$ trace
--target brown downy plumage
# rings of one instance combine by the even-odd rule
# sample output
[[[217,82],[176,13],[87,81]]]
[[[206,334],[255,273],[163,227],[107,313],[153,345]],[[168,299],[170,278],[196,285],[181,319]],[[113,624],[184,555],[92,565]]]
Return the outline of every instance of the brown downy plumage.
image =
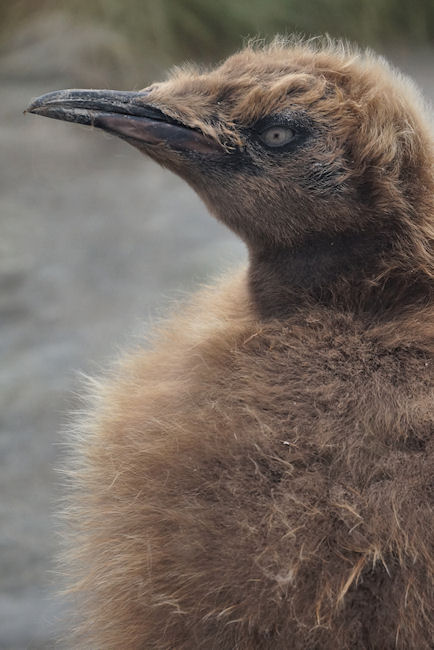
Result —
[[[74,645],[81,648],[206,649],[427,649],[433,647],[432,592],[433,543],[431,506],[433,467],[433,276],[434,183],[432,138],[418,93],[410,83],[379,58],[332,43],[306,43],[295,41],[248,47],[213,70],[179,69],[166,81],[134,94],[112,91],[58,91],[34,101],[29,110],[44,115],[98,126],[118,135],[190,182],[213,214],[242,237],[249,250],[249,268],[203,292],[159,330],[151,346],[133,350],[109,375],[93,384],[94,400],[77,434],[69,511],[71,551],[68,563],[81,620]]]

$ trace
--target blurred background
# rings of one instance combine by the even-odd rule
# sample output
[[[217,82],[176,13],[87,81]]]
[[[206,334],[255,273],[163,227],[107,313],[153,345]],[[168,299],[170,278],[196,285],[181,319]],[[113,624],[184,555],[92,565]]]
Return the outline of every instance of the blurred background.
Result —
[[[327,32],[378,49],[417,80],[428,99],[434,99],[434,3],[430,0],[210,0],[13,0],[0,0],[0,331],[0,649],[50,648],[59,631],[62,606],[59,598],[53,596],[59,582],[52,563],[60,543],[53,514],[62,491],[61,480],[56,471],[62,460],[61,432],[66,429],[70,412],[79,408],[80,372],[98,373],[120,349],[142,335],[169,304],[229,266],[240,263],[246,255],[242,245],[225,229],[213,221],[189,188],[120,141],[82,127],[22,114],[31,98],[54,89],[74,86],[138,89],[165,75],[167,67],[188,60],[215,62],[242,45],[243,38],[295,32],[311,35]]]

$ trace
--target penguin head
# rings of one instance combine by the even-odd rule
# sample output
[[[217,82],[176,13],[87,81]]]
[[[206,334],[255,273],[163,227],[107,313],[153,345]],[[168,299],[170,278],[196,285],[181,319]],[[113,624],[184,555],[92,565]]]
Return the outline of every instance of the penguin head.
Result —
[[[340,44],[277,40],[267,47],[250,45],[210,71],[191,67],[175,69],[166,81],[154,84],[138,92],[95,90],[67,90],[50,93],[35,100],[29,107],[28,112],[98,127],[122,138],[156,161],[183,177],[202,198],[212,213],[252,246],[290,247],[309,235],[391,229],[403,213],[416,212],[432,182],[432,158],[429,153],[430,141],[419,97],[411,83],[393,71],[385,61],[369,53],[360,53]]]

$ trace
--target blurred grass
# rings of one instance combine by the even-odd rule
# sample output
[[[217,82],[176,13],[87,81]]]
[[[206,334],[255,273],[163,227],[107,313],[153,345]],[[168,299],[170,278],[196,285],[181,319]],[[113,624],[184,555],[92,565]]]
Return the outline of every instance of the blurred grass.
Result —
[[[48,11],[61,10],[68,13],[76,21],[91,21],[119,32],[127,38],[133,52],[142,57],[158,60],[165,64],[187,58],[205,61],[218,58],[240,45],[242,38],[257,35],[266,37],[276,33],[299,32],[308,35],[327,33],[381,49],[390,45],[405,46],[434,44],[434,0],[218,0],[64,0],[0,0],[0,42],[5,48],[7,39],[24,21]]]

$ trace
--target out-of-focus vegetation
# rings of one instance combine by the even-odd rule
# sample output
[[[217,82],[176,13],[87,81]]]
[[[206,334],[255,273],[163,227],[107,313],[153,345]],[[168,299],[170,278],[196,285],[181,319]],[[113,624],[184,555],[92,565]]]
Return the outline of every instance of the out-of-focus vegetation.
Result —
[[[143,56],[168,62],[192,57],[204,61],[225,55],[229,50],[239,47],[243,37],[256,36],[269,36],[277,32],[282,33],[297,32],[309,35],[328,33],[381,49],[389,45],[434,44],[434,0],[90,0],[0,0],[0,35],[2,44],[15,29],[34,15],[55,10],[67,12],[76,21],[92,21],[120,32],[125,35],[133,51]]]

